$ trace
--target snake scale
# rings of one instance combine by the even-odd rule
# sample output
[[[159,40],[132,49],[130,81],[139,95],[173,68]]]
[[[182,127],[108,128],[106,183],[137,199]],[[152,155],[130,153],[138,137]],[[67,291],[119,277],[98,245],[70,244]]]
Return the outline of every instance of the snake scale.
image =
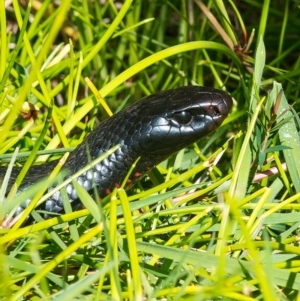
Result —
[[[109,194],[114,188],[120,185],[135,161],[140,158],[129,180],[134,181],[155,166],[176,152],[202,138],[219,127],[228,114],[232,106],[232,98],[225,92],[212,88],[196,86],[184,86],[175,89],[159,92],[143,98],[127,108],[100,123],[70,155],[63,168],[66,172],[67,176],[73,174],[88,164],[89,160],[93,160],[117,144],[121,145],[114,153],[77,178],[77,182],[88,191],[93,191],[96,187],[101,198]],[[56,165],[57,161],[31,167],[19,188],[19,194],[33,184],[48,177],[51,172]],[[37,208],[44,212],[63,213],[63,200],[59,190]],[[65,187],[74,211],[82,207],[72,183]],[[21,169],[14,167],[9,181],[8,190],[12,186]],[[21,213],[32,200],[28,199],[16,209],[15,216]],[[6,171],[6,167],[0,167],[0,183]],[[48,213],[43,213],[44,219],[49,217]]]

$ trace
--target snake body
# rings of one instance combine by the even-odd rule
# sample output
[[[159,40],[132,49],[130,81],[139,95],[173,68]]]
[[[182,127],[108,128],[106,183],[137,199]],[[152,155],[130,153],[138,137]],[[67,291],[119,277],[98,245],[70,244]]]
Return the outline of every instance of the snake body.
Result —
[[[63,168],[67,171],[67,175],[73,174],[88,164],[89,160],[93,160],[117,144],[121,145],[114,153],[77,178],[77,182],[88,191],[93,191],[96,187],[101,198],[108,194],[123,181],[134,162],[140,157],[129,181],[133,181],[167,158],[181,149],[202,138],[220,126],[230,111],[232,104],[232,98],[226,93],[217,89],[195,86],[185,86],[176,89],[159,92],[143,98],[129,107],[100,123],[74,151],[70,155]],[[33,184],[49,176],[49,175],[58,162],[54,161],[49,163],[31,167],[18,191],[24,191]],[[48,212],[63,213],[63,202],[59,190],[38,208]],[[65,188],[74,211],[81,206],[76,191],[71,183]],[[8,188],[13,184],[20,170],[19,168],[13,168]],[[27,199],[17,210],[15,214],[19,214],[27,207],[31,200]],[[0,180],[4,178],[5,168],[0,167]],[[44,218],[48,218],[48,214],[44,214]]]

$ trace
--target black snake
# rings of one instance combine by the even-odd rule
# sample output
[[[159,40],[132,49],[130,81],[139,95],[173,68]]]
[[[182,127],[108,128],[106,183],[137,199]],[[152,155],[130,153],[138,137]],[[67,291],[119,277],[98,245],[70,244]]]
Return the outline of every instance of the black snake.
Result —
[[[77,178],[77,182],[88,191],[93,191],[96,185],[100,197],[104,197],[108,194],[123,181],[134,162],[141,157],[129,180],[134,181],[153,167],[181,149],[202,138],[220,126],[232,107],[232,98],[225,92],[211,88],[195,86],[184,86],[176,89],[159,92],[144,98],[104,121],[89,134],[82,144],[77,147],[70,155],[63,168],[68,175],[73,174],[89,163],[89,159],[93,160],[117,144],[121,145],[114,153]],[[56,165],[57,161],[31,167],[19,188],[19,192],[25,190],[30,186],[48,176]],[[45,211],[59,213],[63,212],[63,202],[59,190],[37,208]],[[82,206],[71,182],[65,187],[74,211]],[[9,181],[8,189],[12,186],[20,170],[19,168],[14,168]],[[17,208],[15,215],[20,213],[30,204],[30,199]],[[3,179],[6,168],[0,167],[0,183]],[[45,219],[49,216],[44,214]]]

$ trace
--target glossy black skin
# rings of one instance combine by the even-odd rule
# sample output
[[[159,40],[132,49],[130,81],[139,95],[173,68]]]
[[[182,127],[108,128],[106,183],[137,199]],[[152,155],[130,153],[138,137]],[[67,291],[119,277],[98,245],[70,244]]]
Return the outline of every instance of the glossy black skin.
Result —
[[[175,89],[159,92],[144,98],[122,111],[104,121],[90,133],[83,143],[76,148],[70,155],[64,167],[71,174],[79,170],[88,163],[86,152],[88,147],[91,160],[96,158],[117,144],[121,144],[120,148],[106,159],[97,165],[97,181],[92,181],[97,187],[100,197],[104,197],[112,191],[114,187],[118,187],[137,158],[141,157],[132,177],[138,177],[181,149],[202,138],[219,127],[228,114],[232,106],[232,99],[227,93],[211,88],[192,86],[186,86]],[[33,166],[29,171],[20,189],[21,190],[49,175],[57,162],[52,162],[37,166]],[[43,210],[58,212],[62,211],[62,204],[57,205],[55,200],[50,200],[46,208],[41,205]],[[14,182],[19,170],[15,168],[9,184]],[[71,195],[68,196],[74,207],[78,206],[78,201],[73,200]],[[0,179],[4,171],[0,168]],[[20,208],[19,213],[24,209]]]

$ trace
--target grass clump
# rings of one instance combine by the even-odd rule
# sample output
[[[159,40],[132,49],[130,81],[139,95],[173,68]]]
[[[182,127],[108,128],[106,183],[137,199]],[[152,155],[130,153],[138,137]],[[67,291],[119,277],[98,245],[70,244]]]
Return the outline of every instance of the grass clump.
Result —
[[[1,260],[1,300],[250,300],[298,300],[300,287],[298,234],[299,220],[300,173],[298,161],[300,148],[298,111],[299,107],[298,81],[299,76],[298,33],[295,29],[299,17],[296,2],[290,1],[259,2],[245,1],[234,3],[191,1],[126,1],[122,3],[110,1],[62,1],[60,5],[48,0],[25,3],[0,1],[0,110],[1,132],[0,141],[1,163],[6,166],[11,160],[24,167],[17,181],[19,185],[34,161],[41,162],[58,157],[74,148],[102,120],[143,96],[162,90],[193,84],[216,87],[228,91],[236,101],[232,113],[216,133],[170,158],[152,171],[130,191],[118,189],[100,203],[95,203],[93,198],[77,187],[87,209],[68,213],[43,221],[33,209],[32,215],[39,221],[30,227],[21,227],[21,221],[0,230]],[[2,174],[1,219],[5,220],[16,205],[23,201],[17,196],[7,201],[4,197],[6,183]],[[36,202],[40,202],[47,187],[43,184],[35,188]],[[10,155],[17,147],[20,151],[12,159]],[[107,107],[99,105],[104,97]],[[30,214],[30,207],[23,215]]]

